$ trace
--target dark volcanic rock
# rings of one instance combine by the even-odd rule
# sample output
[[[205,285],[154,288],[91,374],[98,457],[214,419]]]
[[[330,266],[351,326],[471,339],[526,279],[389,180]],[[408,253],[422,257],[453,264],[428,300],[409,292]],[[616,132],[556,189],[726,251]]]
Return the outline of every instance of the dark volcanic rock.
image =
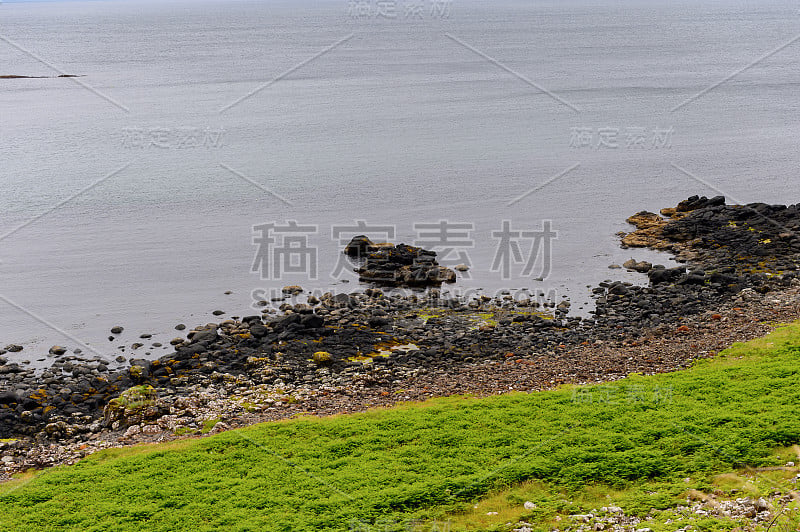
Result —
[[[685,268],[681,267],[669,268],[669,269],[662,267],[655,267],[648,271],[648,278],[652,284],[667,283],[672,283],[678,281],[685,272]]]
[[[456,275],[454,271],[439,265],[436,261],[436,252],[402,244],[394,246],[383,246],[372,252],[367,254],[365,263],[357,270],[361,281],[390,286],[419,287],[438,286],[445,282],[451,283],[456,281]]]
[[[344,253],[352,257],[365,257],[369,253],[376,251],[377,247],[366,235],[360,235],[352,238],[352,240],[344,247]]]
[[[725,204],[725,196],[716,196],[710,199],[704,196],[700,197],[696,195],[690,197],[687,199],[680,202],[675,209],[678,212],[687,212],[706,207],[711,207]]]
[[[189,335],[190,339],[193,343],[209,343],[213,342],[218,339],[218,328],[215,326],[203,329],[197,330]]]

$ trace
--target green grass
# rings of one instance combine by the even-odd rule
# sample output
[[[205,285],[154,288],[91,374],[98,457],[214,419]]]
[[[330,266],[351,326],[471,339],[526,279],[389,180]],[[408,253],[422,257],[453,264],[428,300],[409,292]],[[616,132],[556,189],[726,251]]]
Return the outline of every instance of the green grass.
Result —
[[[792,324],[762,339],[732,347],[714,360],[698,362],[691,370],[650,377],[634,376],[612,384],[529,394],[516,393],[484,399],[453,397],[353,415],[269,423],[199,439],[99,452],[73,466],[53,468],[0,486],[0,531],[238,530],[242,531],[433,530],[441,519],[450,521],[453,529],[495,530],[502,520],[480,523],[474,508],[499,497],[506,502],[496,519],[507,519],[523,497],[537,497],[542,509],[526,516],[544,525],[560,512],[566,514],[594,503],[601,494],[619,496],[633,513],[671,507],[688,490],[716,490],[719,475],[743,468],[782,464],[786,457],[775,452],[800,442],[800,324]],[[427,520],[425,525],[408,528],[411,519]],[[706,530],[725,529],[712,523]]]

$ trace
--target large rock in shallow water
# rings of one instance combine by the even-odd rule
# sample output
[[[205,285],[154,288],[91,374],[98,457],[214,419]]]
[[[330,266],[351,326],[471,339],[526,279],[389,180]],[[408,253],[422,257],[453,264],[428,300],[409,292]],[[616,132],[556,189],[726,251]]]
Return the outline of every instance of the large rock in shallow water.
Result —
[[[392,286],[416,287],[437,286],[444,282],[455,282],[456,276],[454,271],[439,265],[436,261],[436,252],[402,244],[394,246],[379,246],[377,250],[368,254],[365,263],[357,270],[361,281]]]

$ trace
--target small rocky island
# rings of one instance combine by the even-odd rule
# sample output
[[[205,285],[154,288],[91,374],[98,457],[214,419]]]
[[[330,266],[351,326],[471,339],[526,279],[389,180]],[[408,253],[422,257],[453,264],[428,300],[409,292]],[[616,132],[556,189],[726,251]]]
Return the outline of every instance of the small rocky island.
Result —
[[[196,326],[171,342],[175,351],[156,360],[130,359],[119,369],[101,361],[79,361],[60,348],[53,365],[41,374],[0,357],[0,477],[28,468],[73,462],[98,449],[145,441],[200,435],[255,422],[289,417],[300,412],[319,414],[359,411],[372,406],[454,393],[492,394],[510,390],[541,390],[567,383],[600,382],[619,378],[633,372],[654,373],[681,369],[730,345],[765,333],[773,323],[798,317],[800,246],[800,205],[727,205],[724,198],[692,197],[659,213],[640,212],[628,219],[636,230],[621,236],[621,245],[632,250],[643,247],[671,252],[682,265],[671,269],[631,258],[624,266],[647,275],[645,287],[610,279],[591,289],[597,305],[589,318],[569,315],[569,302],[546,308],[533,299],[516,299],[509,293],[463,300],[443,297],[437,286],[455,280],[455,273],[437,264],[434,253],[402,244],[375,244],[362,235],[353,239],[343,252],[364,260],[357,272],[368,287],[357,293],[328,293],[299,302],[290,298],[303,288],[291,286],[280,309],[266,308],[259,314]],[[385,291],[385,287],[428,287],[415,292]]]
[[[438,286],[445,282],[450,283],[456,282],[456,273],[452,270],[439,265],[436,261],[436,252],[403,244],[396,245],[388,243],[375,244],[363,234],[353,238],[346,246],[344,252],[351,257],[363,259],[363,265],[357,269],[360,281],[383,286],[408,287],[421,287]]]
[[[71,78],[82,77],[82,76],[70,74],[61,74],[57,76],[41,76],[19,75],[0,75],[0,79],[36,79],[59,78]]]

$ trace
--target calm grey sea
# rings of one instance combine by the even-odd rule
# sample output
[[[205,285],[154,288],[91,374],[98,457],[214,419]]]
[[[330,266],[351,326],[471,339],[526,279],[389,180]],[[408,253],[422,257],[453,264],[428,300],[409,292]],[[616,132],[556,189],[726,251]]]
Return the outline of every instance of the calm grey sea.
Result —
[[[37,360],[54,344],[116,352],[106,337],[112,325],[126,326],[122,340],[129,344],[145,331],[166,344],[176,323],[198,324],[212,321],[215,308],[240,315],[250,307],[254,296],[290,283],[321,290],[354,290],[359,286],[351,272],[337,272],[340,245],[331,230],[356,223],[394,226],[395,241],[426,243],[443,235],[421,224],[444,224],[454,260],[472,263],[471,275],[450,290],[524,288],[544,291],[590,310],[588,285],[612,276],[642,283],[641,275],[606,268],[632,257],[666,263],[669,257],[618,248],[616,234],[632,212],[672,205],[691,194],[724,195],[737,202],[797,203],[798,199],[800,40],[800,4],[796,1],[468,1],[464,0],[198,1],[3,2],[0,6],[0,75],[82,75],[78,78],[2,79],[0,87],[0,347],[13,342],[26,345],[15,360]],[[540,259],[524,270],[546,220],[557,234],[547,268]],[[267,259],[262,272],[251,271],[258,250],[253,226],[271,223],[278,227],[260,249]],[[276,278],[276,257],[291,257],[297,273]],[[514,238],[502,245],[503,221]],[[280,232],[294,220],[301,231]]]

